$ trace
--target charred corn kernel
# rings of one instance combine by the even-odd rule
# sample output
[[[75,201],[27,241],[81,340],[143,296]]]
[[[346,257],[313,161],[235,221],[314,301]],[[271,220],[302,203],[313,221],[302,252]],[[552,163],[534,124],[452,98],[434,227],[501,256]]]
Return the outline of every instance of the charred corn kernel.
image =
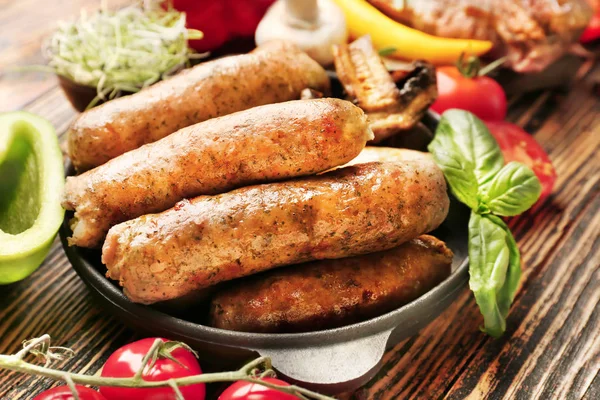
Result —
[[[481,55],[492,49],[492,42],[477,40],[444,38],[433,36],[401,24],[391,19],[364,0],[334,0],[343,11],[345,15],[350,36],[357,38],[365,34],[369,34],[375,47],[379,49],[390,48],[396,49],[390,56],[409,60],[422,59],[437,64],[444,64],[455,63],[462,52],[468,55]]]

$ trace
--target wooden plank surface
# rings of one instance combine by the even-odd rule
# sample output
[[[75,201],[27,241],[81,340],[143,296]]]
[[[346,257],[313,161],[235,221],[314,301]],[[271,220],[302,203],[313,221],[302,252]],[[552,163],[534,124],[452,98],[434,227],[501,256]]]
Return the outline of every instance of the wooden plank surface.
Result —
[[[509,221],[523,255],[523,282],[508,320],[507,333],[500,339],[493,340],[477,331],[482,320],[471,293],[466,289],[449,309],[416,336],[399,344],[384,355],[382,372],[357,392],[343,395],[344,399],[448,398],[536,399],[600,399],[600,230],[600,101],[592,87],[600,81],[600,66],[595,66],[567,92],[545,91],[524,96],[512,105],[509,118],[531,132],[549,153],[559,174],[554,194],[542,207]],[[24,339],[49,333],[58,344],[74,348],[78,353],[76,358],[57,365],[73,371],[95,373],[113,350],[137,336],[95,305],[87,289],[71,268],[57,240],[46,261],[32,276],[22,282],[0,287],[0,353],[16,352]],[[42,62],[38,50],[41,39],[53,28],[56,19],[78,14],[80,6],[97,7],[99,2],[89,0],[37,2],[0,0],[0,111],[24,109],[48,118],[62,136],[75,113],[56,86],[55,78],[44,75],[14,75],[4,72],[7,66]],[[0,399],[28,399],[52,385],[51,381],[0,370]]]

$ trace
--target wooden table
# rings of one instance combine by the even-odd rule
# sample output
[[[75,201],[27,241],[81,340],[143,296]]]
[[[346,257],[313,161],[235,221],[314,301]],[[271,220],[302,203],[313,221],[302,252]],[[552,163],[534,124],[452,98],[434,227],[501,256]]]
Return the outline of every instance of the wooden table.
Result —
[[[399,344],[385,355],[381,372],[358,392],[341,396],[346,399],[461,398],[524,399],[537,398],[600,399],[600,202],[600,104],[596,82],[600,81],[600,65],[596,65],[576,82],[569,92],[544,91],[517,98],[512,105],[509,119],[527,128],[550,154],[559,175],[553,197],[537,210],[511,220],[510,224],[523,254],[523,281],[508,319],[507,333],[496,341],[478,331],[482,319],[467,287],[453,305],[419,334]],[[76,349],[78,357],[58,365],[71,371],[95,373],[114,349],[137,338],[135,334],[94,304],[87,289],[72,269],[57,239],[43,265],[29,278],[16,284],[0,287],[0,353],[11,353],[18,350],[23,340],[49,333],[58,344]],[[39,42],[55,25],[55,19],[77,14],[80,6],[95,8],[99,4],[89,0],[44,2],[0,0],[0,93],[0,111],[22,109],[39,114],[52,122],[61,138],[75,113],[63,96],[54,77],[36,73],[27,75],[6,73],[5,66],[40,63]],[[50,381],[0,370],[0,399],[28,399],[54,384]]]

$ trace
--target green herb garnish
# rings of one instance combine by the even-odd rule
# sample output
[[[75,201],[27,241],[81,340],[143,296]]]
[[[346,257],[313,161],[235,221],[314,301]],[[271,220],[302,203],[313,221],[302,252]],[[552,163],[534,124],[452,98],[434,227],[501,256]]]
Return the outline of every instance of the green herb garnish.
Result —
[[[73,23],[61,22],[57,30],[45,44],[45,52],[49,61],[50,70],[81,85],[96,87],[97,97],[88,108],[92,106],[100,99],[104,100],[114,98],[121,91],[136,92],[176,72],[187,65],[190,59],[206,56],[202,54],[194,54],[188,49],[187,39],[202,39],[202,32],[185,28],[186,15],[175,10],[149,9],[131,6],[115,11],[101,10],[89,16],[83,10],[79,20]]]
[[[442,116],[433,141],[427,146],[438,166],[442,169],[452,192],[457,199],[472,209],[469,224],[469,260],[470,286],[484,319],[483,331],[495,337],[499,336],[505,331],[508,312],[517,290],[521,274],[519,250],[509,228],[498,216],[514,216],[527,210],[537,201],[541,193],[541,184],[532,170],[523,164],[514,161],[504,166],[504,159],[497,143],[483,122],[469,112],[458,110],[448,110]]]

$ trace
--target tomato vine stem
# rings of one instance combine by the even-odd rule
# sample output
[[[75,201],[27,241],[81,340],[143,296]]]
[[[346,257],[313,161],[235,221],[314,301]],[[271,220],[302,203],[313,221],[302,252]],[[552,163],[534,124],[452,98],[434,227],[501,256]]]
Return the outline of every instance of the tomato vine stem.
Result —
[[[294,395],[300,399],[331,400],[336,399],[294,385],[284,386],[261,380],[262,376],[275,376],[269,357],[259,357],[242,366],[239,370],[226,372],[210,373],[158,381],[145,381],[142,376],[143,370],[161,343],[159,338],[144,357],[142,366],[135,376],[128,378],[118,378],[95,376],[70,372],[51,368],[47,365],[53,360],[60,360],[70,357],[74,354],[71,349],[50,346],[51,342],[50,336],[46,334],[40,337],[24,342],[21,350],[14,354],[8,355],[0,354],[0,368],[43,377],[66,382],[71,389],[76,400],[80,399],[75,390],[75,384],[95,386],[138,388],[148,388],[171,387],[176,395],[177,400],[184,400],[178,387],[202,383],[231,382],[240,380],[258,384],[286,393]],[[26,361],[25,358],[29,353],[44,360],[43,366]],[[64,353],[52,353],[57,349]],[[259,376],[258,371],[261,370],[265,370]]]

